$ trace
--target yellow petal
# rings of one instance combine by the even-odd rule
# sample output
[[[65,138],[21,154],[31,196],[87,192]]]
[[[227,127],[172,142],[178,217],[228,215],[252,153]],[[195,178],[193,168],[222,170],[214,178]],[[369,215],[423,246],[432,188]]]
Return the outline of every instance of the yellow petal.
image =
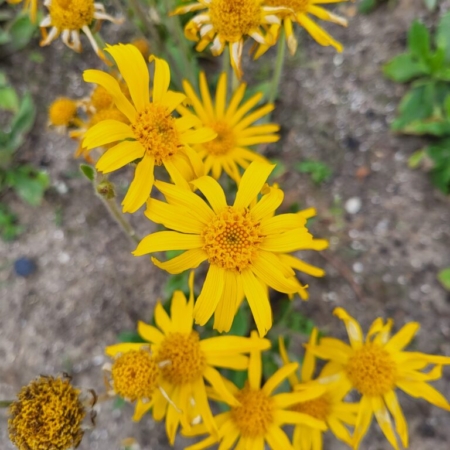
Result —
[[[267,251],[267,252],[284,253],[292,252],[303,249],[310,244],[313,240],[312,236],[305,227],[290,230],[280,234],[267,236],[263,241],[260,246],[261,249]]]
[[[373,411],[379,425],[388,441],[392,446],[396,450],[398,450],[398,446],[397,439],[394,432],[392,422],[388,411],[383,401],[382,397],[375,396],[371,398],[372,405]]]
[[[93,69],[84,71],[83,76],[84,81],[97,84],[101,86],[107,90],[109,94],[113,97],[115,106],[126,116],[131,123],[134,123],[136,116],[136,110],[134,107],[123,93],[116,79],[107,73],[97,70],[91,70]]]
[[[141,321],[138,321],[138,323],[137,330],[140,336],[145,340],[154,344],[158,344],[162,342],[165,338],[163,334],[156,328]]]
[[[154,180],[154,159],[153,159],[145,155],[138,164],[135,171],[135,175],[133,180],[122,203],[123,208],[123,212],[127,212],[131,213],[135,212],[146,202],[150,195]]]
[[[197,188],[201,191],[208,201],[214,212],[219,213],[223,211],[227,207],[227,203],[224,191],[218,182],[211,177],[205,176],[191,182],[196,188]]]
[[[322,269],[309,264],[304,262],[297,258],[287,254],[285,255],[279,255],[282,262],[290,266],[291,268],[307,274],[316,277],[322,277],[325,275],[325,271]]]
[[[218,336],[201,340],[200,345],[202,350],[207,357],[215,355],[216,356],[228,356],[235,355],[239,353],[247,353],[253,351],[263,351],[269,349],[271,345],[269,339],[261,339],[259,338],[251,339],[247,337],[233,336]]]
[[[202,247],[202,241],[200,236],[180,233],[173,231],[162,231],[160,232],[152,233],[141,240],[133,254],[135,256],[141,256],[145,254],[161,251],[182,250],[188,250]]]
[[[194,308],[194,318],[196,323],[203,326],[210,318],[213,314],[220,299],[221,298],[224,286],[224,269],[221,268],[215,265],[210,265],[202,290],[198,298]]]
[[[180,137],[181,142],[187,144],[200,144],[211,141],[217,137],[217,134],[212,128],[204,127],[193,130],[189,130],[181,134]]]
[[[172,181],[176,186],[186,190],[190,189],[188,180],[184,176],[182,172],[177,168],[180,166],[175,165],[172,159],[169,159],[162,162],[169,175]]]
[[[187,303],[187,299],[182,291],[175,291],[172,298],[171,307],[171,318],[174,325],[178,332],[188,334],[192,331],[193,321],[192,313]]]
[[[277,234],[285,232],[296,228],[300,228],[304,227],[306,222],[304,218],[303,218],[297,214],[282,214],[266,219],[261,225],[261,229],[262,233],[266,235],[273,234]]]
[[[333,39],[332,37],[315,23],[305,14],[302,13],[297,15],[297,20],[300,25],[303,26],[318,43],[323,46],[333,46],[338,52],[342,52],[343,48],[341,44]]]
[[[186,96],[183,94],[179,92],[169,91],[168,90],[162,102],[162,104],[168,108],[168,112],[171,113],[177,108],[178,108],[180,104],[186,100]]]
[[[218,432],[217,425],[213,418],[207,397],[206,392],[205,385],[202,377],[197,380],[198,381],[193,382],[193,399],[204,422],[209,433],[213,435],[217,438],[218,436]]]
[[[214,117],[214,110],[210,93],[207,82],[205,73],[201,71],[200,76],[200,90],[202,98],[203,103],[205,110],[209,117]]]
[[[310,381],[314,375],[316,364],[315,357],[313,353],[307,350],[306,350],[301,369],[301,380],[304,382]],[[309,340],[309,346],[313,346],[317,345],[318,334],[318,330],[315,326],[311,333]]]
[[[278,370],[267,380],[262,389],[262,390],[267,396],[271,396],[274,390],[290,375],[294,373],[298,368],[298,363],[291,363],[286,365],[285,365]]]
[[[225,280],[223,293],[214,314],[214,323],[213,327],[220,332],[228,332],[231,328],[233,321],[243,297],[242,288],[239,284],[240,280],[239,276],[233,271],[229,270],[225,270],[224,273]]]
[[[251,210],[252,216],[256,220],[260,220],[267,219],[261,223],[261,227],[262,233],[266,234],[270,234],[272,230],[270,218],[278,207],[280,206],[284,198],[284,194],[282,190],[277,188],[271,187],[269,193],[264,195],[260,200]]]
[[[332,433],[340,440],[346,443],[347,445],[352,446],[351,442],[352,440],[350,434],[348,430],[336,417],[331,416],[327,418],[327,422]]]
[[[127,353],[127,352],[140,350],[143,347],[148,347],[148,344],[142,343],[120,343],[115,345],[107,346],[105,349],[105,354],[111,357],[113,357],[119,354]]]
[[[218,119],[222,119],[224,115],[227,95],[227,75],[225,72],[220,75],[219,80],[217,86],[215,102],[216,103],[215,108],[215,114]]]
[[[137,403],[136,404],[134,414],[132,418],[132,420],[136,422],[141,420],[141,419],[147,411],[149,411],[152,407],[152,401],[148,401],[144,402],[142,399],[138,399]]]
[[[158,267],[172,274],[177,274],[189,269],[194,269],[198,267],[201,263],[207,259],[207,254],[203,250],[199,249],[193,249],[187,251],[180,255],[165,262],[160,262],[155,258],[151,258],[152,262]]]
[[[294,450],[287,436],[283,430],[279,426],[275,425],[271,425],[266,433],[265,438],[272,449]],[[306,417],[311,417],[310,415]],[[296,413],[299,414],[301,413]]]
[[[154,311],[154,317],[156,324],[163,332],[166,336],[172,332],[174,328],[173,323],[169,316],[160,302],[158,301]]]
[[[408,433],[408,426],[402,410],[400,406],[396,395],[393,389],[384,395],[384,399],[387,406],[390,412],[395,420],[397,434],[398,434],[401,440],[403,447],[407,448],[409,444]]]
[[[133,134],[131,128],[127,125],[121,122],[114,120],[104,120],[91,127],[86,133],[82,145],[84,148],[91,149],[115,142],[121,141],[128,138],[133,138]]]
[[[117,44],[119,45],[107,46],[106,50],[114,59],[128,87],[132,100],[138,111],[143,110],[149,102],[149,73],[147,65],[142,54],[134,45],[128,44],[127,45]]]
[[[231,99],[225,114],[225,119],[228,123],[236,113],[238,107],[244,97],[246,88],[246,84],[242,82],[234,92]],[[256,95],[259,96],[256,102],[257,104],[261,99],[262,97],[260,93]],[[251,109],[254,106],[250,106],[250,107],[247,111]],[[242,116],[247,112],[245,110]]]
[[[235,354],[231,356],[208,356],[206,359],[207,364],[211,366],[225,368],[235,370],[247,370],[249,363],[249,358],[245,356]]]
[[[320,19],[329,21],[343,26],[347,26],[348,23],[347,20],[332,13],[328,11],[321,7],[318,7],[314,5],[309,5],[308,8],[308,12],[314,15]]]
[[[355,427],[353,438],[353,449],[357,450],[361,441],[364,437],[367,432],[371,422],[373,413],[372,408],[371,400],[368,396],[363,396],[361,400],[360,407]]]
[[[408,394],[415,398],[422,398],[434,405],[445,410],[450,411],[450,405],[445,398],[441,393],[431,386],[424,382],[419,381],[399,380],[397,383],[397,387],[401,389]]]
[[[385,347],[386,350],[391,351],[399,351],[408,345],[420,329],[420,324],[416,322],[411,322],[404,325],[388,342]]]
[[[279,336],[278,342],[279,344],[279,350],[280,356],[284,365],[290,364],[291,362],[289,358],[287,350],[285,346],[284,340],[282,336]],[[292,388],[298,384],[299,382],[297,375],[294,373],[289,375],[288,379],[290,384]]]
[[[191,103],[198,117],[202,120],[204,125],[208,124],[210,121],[210,116],[206,112],[202,104],[191,85],[188,81],[184,80],[183,83],[183,87],[187,96]]]
[[[254,161],[256,162],[252,162],[242,177],[238,190],[234,204],[235,207],[240,208],[244,208],[249,206],[251,202],[255,200],[266,182],[268,177],[275,167],[275,165],[266,164]]]
[[[227,388],[220,373],[215,369],[211,367],[206,367],[203,374],[205,379],[209,382],[214,389],[221,397],[224,402],[231,406],[239,406],[240,404],[233,395]]]
[[[241,131],[245,129],[252,124],[264,116],[268,114],[274,110],[274,104],[267,104],[248,115],[243,119],[236,124],[234,129],[236,133]],[[233,119],[235,120],[235,116]]]
[[[96,165],[97,170],[104,173],[109,173],[118,169],[132,162],[137,159],[142,158],[145,151],[141,144],[136,141],[124,141],[107,150],[98,161]]]
[[[358,322],[352,317],[342,308],[338,307],[333,312],[333,314],[343,321],[344,321],[351,344],[354,349],[357,349],[361,347],[363,343],[363,336],[361,328]]]
[[[153,89],[152,94],[153,102],[162,103],[167,93],[170,83],[170,69],[168,64],[164,59],[154,57],[151,57],[151,61],[155,61],[155,71],[154,76]]]
[[[225,118],[227,119],[231,126],[238,124],[245,115],[261,101],[264,96],[264,94],[260,92],[254,95],[242,105],[234,111],[234,109],[239,105],[235,105],[235,101],[239,99],[242,100],[243,95],[241,91],[236,91],[235,95],[239,94],[239,97],[233,97],[231,101]],[[239,87],[245,91],[246,84],[244,84]]]
[[[248,383],[251,389],[259,390],[261,385],[262,371],[262,367],[261,352],[258,350],[252,350],[250,353],[250,358],[248,370]],[[252,330],[251,338],[256,338],[257,334]]]

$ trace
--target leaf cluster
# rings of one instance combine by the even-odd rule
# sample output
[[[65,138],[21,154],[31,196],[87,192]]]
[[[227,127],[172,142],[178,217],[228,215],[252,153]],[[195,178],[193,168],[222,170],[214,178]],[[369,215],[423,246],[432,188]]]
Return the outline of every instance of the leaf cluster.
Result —
[[[408,46],[407,52],[398,55],[385,65],[383,69],[386,76],[394,81],[401,83],[411,82],[411,87],[401,101],[398,110],[398,116],[392,124],[392,129],[397,132],[415,135],[428,135],[438,138],[435,143],[425,149],[423,154],[432,160],[433,166],[431,173],[433,183],[445,193],[450,193],[450,43],[450,13],[446,13],[440,20],[433,38],[425,25],[417,21],[413,23],[409,31],[407,40]]]

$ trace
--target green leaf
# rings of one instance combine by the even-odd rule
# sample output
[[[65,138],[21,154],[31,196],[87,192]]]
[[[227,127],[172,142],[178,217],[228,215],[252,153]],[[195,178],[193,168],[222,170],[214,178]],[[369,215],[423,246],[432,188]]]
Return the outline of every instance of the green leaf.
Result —
[[[229,334],[233,335],[244,336],[248,335],[250,324],[250,312],[247,303],[243,303],[235,315],[233,323],[231,328]]]
[[[416,169],[421,163],[425,157],[427,155],[426,154],[425,150],[420,150],[413,153],[408,160],[408,167],[412,169]]]
[[[23,200],[34,206],[40,205],[45,191],[49,184],[49,178],[47,173],[37,171],[29,166],[23,166],[13,171],[10,171],[7,175],[8,183]]]
[[[322,162],[318,161],[310,160],[306,160],[295,164],[295,169],[302,173],[306,173],[310,174],[312,179],[316,184],[320,184],[330,179],[332,175],[332,171],[330,167],[326,164]]]
[[[427,61],[430,55],[430,35],[428,30],[425,25],[417,21],[414,21],[408,32],[408,46],[412,55],[425,62]]]
[[[434,83],[428,83],[419,85],[411,89],[402,99],[399,106],[399,116],[392,124],[392,129],[395,131],[402,131],[405,126],[414,121],[428,118],[428,117],[432,116],[434,107],[434,94],[435,90]]]
[[[15,113],[19,110],[19,101],[18,97],[14,88],[10,87],[0,87],[0,109],[11,111]]]
[[[449,267],[445,269],[444,269],[439,272],[437,277],[439,281],[442,285],[447,291],[450,291],[450,267]]]
[[[436,33],[436,44],[438,48],[443,50],[445,54],[445,61],[450,64],[450,12],[446,13],[440,20]]]
[[[187,270],[179,274],[170,275],[163,289],[164,293],[164,297],[167,299],[171,299],[175,291],[179,290],[180,291],[184,292],[185,295],[189,295],[189,290],[188,283],[190,271]],[[168,259],[172,259],[169,256]]]
[[[411,80],[417,77],[427,74],[426,67],[422,63],[418,62],[413,58],[411,54],[405,53],[397,56],[390,61],[384,65],[383,70],[384,75],[389,78],[396,82],[403,83]]]
[[[94,168],[94,167],[91,166],[86,164],[80,164],[80,170],[83,175],[90,181],[92,182],[95,180],[95,176],[96,172]]]
[[[450,135],[450,122],[442,120],[433,120],[433,118],[422,121],[416,121],[412,122],[404,127],[402,131],[407,134],[420,135],[431,135],[441,137],[445,136]]]
[[[450,194],[450,139],[445,139],[433,145],[430,145],[426,150],[427,154],[433,162],[434,166],[431,172],[431,177],[433,184],[446,194]]]
[[[145,343],[148,341],[146,341],[135,331],[123,331],[118,334],[117,339],[119,343]]]
[[[19,50],[25,47],[30,41],[34,33],[37,28],[37,25],[32,23],[30,19],[28,14],[24,14],[18,16],[11,25],[8,30],[11,37],[10,46],[15,50]]]
[[[368,14],[370,13],[376,8],[377,4],[377,0],[363,0],[359,3],[358,10],[363,14]]]
[[[30,93],[26,93],[23,97],[18,112],[14,118],[11,125],[11,134],[14,136],[18,136],[26,133],[31,130],[34,123],[35,117],[36,112],[34,103]]]

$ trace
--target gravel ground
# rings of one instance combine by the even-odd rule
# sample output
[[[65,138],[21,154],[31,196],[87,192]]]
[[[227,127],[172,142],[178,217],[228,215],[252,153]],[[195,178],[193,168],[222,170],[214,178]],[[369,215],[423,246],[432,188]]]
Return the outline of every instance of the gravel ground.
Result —
[[[310,286],[311,301],[304,303],[297,302],[295,307],[328,333],[345,338],[343,326],[332,314],[333,307],[344,306],[367,328],[378,315],[394,318],[398,327],[411,319],[423,325],[414,347],[420,351],[450,355],[450,298],[435,279],[439,269],[450,265],[450,200],[434,189],[425,173],[409,171],[406,159],[423,144],[420,139],[395,136],[388,130],[404,88],[383,78],[380,65],[404,49],[405,32],[416,16],[434,25],[437,15],[427,12],[421,0],[400,0],[395,6],[383,6],[369,16],[354,16],[348,28],[326,27],[346,46],[342,56],[307,39],[298,56],[287,63],[275,119],[283,126],[283,140],[267,149],[267,155],[282,160],[287,167],[304,158],[322,160],[333,168],[333,178],[323,186],[315,186],[307,176],[288,169],[280,180],[286,192],[285,206],[295,201],[305,207],[316,206],[319,218],[313,224],[314,235],[331,239],[331,247],[324,255],[304,254],[307,260],[327,269],[327,276],[320,280],[303,278]],[[72,158],[74,145],[64,137],[45,131],[46,106],[56,95],[82,95],[87,91],[81,80],[81,71],[96,64],[87,49],[81,58],[57,44],[45,49],[33,48],[0,61],[0,66],[19,90],[30,89],[38,105],[38,121],[20,154],[22,159],[47,168],[53,184],[40,208],[27,207],[8,194],[5,198],[27,229],[17,241],[0,245],[0,398],[11,398],[18,389],[39,374],[72,373],[76,385],[102,390],[101,367],[106,360],[102,349],[115,341],[118,332],[134,329],[137,319],[148,319],[166,278],[144,258],[135,258],[130,254],[133,246],[103,209],[85,180],[77,175],[79,163]],[[138,424],[130,423],[131,406],[115,410],[110,403],[101,404],[96,429],[87,434],[79,449],[104,450],[118,449],[123,438],[134,436],[144,450],[169,449],[162,426],[147,419]],[[410,429],[412,450],[448,450],[450,443],[449,414],[421,401],[413,401],[400,395]],[[27,279],[15,276],[12,263],[22,255],[34,259],[39,270]],[[384,450],[390,448],[376,426],[361,446],[366,450]],[[0,440],[4,449],[13,449],[8,442],[5,411],[0,411]],[[150,223],[141,217],[132,218],[141,235],[151,231]],[[450,399],[450,370],[436,385]],[[29,60],[30,52],[39,52],[45,60],[41,65]],[[270,52],[259,64],[262,72],[272,62]],[[338,7],[341,14],[352,15],[352,4]],[[330,439],[325,448],[341,450],[340,444]],[[450,7],[449,1],[441,1],[442,11]],[[175,448],[185,448],[181,439]],[[122,179],[130,179],[130,171]]]

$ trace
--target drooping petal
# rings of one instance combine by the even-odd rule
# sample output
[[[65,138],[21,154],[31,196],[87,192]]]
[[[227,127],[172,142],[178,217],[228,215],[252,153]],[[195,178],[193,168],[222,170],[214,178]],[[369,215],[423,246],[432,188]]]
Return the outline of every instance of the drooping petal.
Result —
[[[370,397],[363,396],[361,400],[359,412],[358,414],[353,437],[353,448],[358,449],[360,443],[367,431],[371,422],[373,413],[371,401]]]
[[[388,441],[392,446],[396,450],[398,450],[398,446],[397,439],[395,435],[391,419],[388,411],[383,401],[382,397],[375,396],[371,398],[372,406],[373,411],[379,425]]]
[[[399,380],[396,386],[411,396],[415,398],[422,398],[434,405],[445,410],[450,411],[450,404],[441,393],[431,386],[424,382],[419,381]]]
[[[396,430],[401,440],[403,447],[407,448],[409,443],[408,430],[408,425],[405,418],[402,410],[400,406],[396,395],[393,389],[384,395],[384,399],[387,406],[390,412],[395,420]]]
[[[137,159],[142,158],[145,152],[145,150],[139,142],[135,141],[124,141],[107,150],[99,159],[96,165],[96,169],[104,173],[109,173],[118,169],[132,162]]]
[[[147,411],[149,411],[152,407],[153,403],[152,401],[148,401],[144,402],[142,399],[138,399],[135,408],[134,414],[132,418],[132,420],[136,422],[141,420],[141,419]]]
[[[154,264],[158,267],[172,274],[177,274],[189,269],[194,269],[198,267],[201,263],[207,259],[207,254],[200,248],[196,249],[189,250],[180,255],[165,262],[162,262],[152,257],[151,259]]]
[[[343,321],[344,321],[351,344],[354,349],[358,349],[362,346],[363,342],[363,336],[361,328],[358,322],[352,317],[342,308],[339,307],[334,309],[333,314]]]
[[[118,142],[128,138],[133,138],[133,134],[130,126],[116,120],[108,119],[98,123],[89,129],[86,133],[82,144],[83,148],[91,149],[115,142]]]
[[[213,314],[220,299],[223,291],[225,278],[223,269],[215,265],[211,265],[209,269],[201,292],[196,302],[194,309],[194,318],[197,324],[203,325],[208,321]]]
[[[242,300],[243,295],[242,293],[242,286],[239,285],[241,281],[238,274],[230,270],[225,270],[224,272],[225,280],[223,293],[214,314],[214,328],[220,332],[228,332],[231,327],[238,308]]]

